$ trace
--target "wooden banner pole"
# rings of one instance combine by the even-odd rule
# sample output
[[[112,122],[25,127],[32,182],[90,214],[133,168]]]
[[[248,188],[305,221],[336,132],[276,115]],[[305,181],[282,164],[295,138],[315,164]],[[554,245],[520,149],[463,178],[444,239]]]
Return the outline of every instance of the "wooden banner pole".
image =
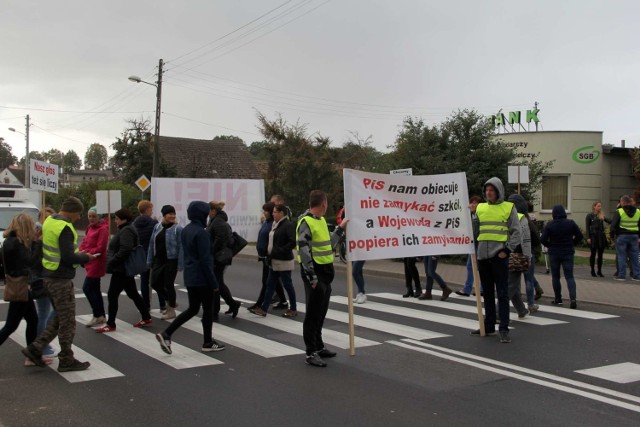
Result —
[[[484,337],[486,335],[484,319],[482,308],[481,286],[477,263],[475,251],[471,256],[473,277],[474,285],[473,287],[475,292],[476,299],[476,303],[478,319],[479,323],[480,335]]]

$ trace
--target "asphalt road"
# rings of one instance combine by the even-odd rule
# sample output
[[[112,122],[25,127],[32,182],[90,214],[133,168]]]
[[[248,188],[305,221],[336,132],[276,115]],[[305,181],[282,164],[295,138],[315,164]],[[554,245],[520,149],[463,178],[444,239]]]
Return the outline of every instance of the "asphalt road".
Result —
[[[153,327],[140,331],[129,326],[140,317],[124,293],[120,298],[118,332],[111,336],[99,335],[77,322],[76,346],[97,361],[88,372],[94,379],[83,380],[45,368],[25,368],[17,341],[25,339],[16,333],[0,349],[0,387],[3,403],[0,407],[0,426],[66,425],[127,426],[212,425],[237,426],[258,425],[362,425],[373,426],[446,425],[616,425],[638,425],[640,407],[639,311],[585,304],[577,311],[547,306],[531,320],[513,322],[512,344],[500,344],[497,337],[470,337],[468,330],[477,324],[473,299],[457,297],[446,302],[403,300],[404,282],[394,278],[365,276],[369,302],[356,308],[356,335],[360,340],[354,357],[348,355],[346,315],[346,277],[339,271],[333,286],[335,298],[325,325],[325,342],[339,354],[325,369],[305,365],[301,329],[302,315],[295,319],[283,319],[274,310],[265,318],[258,318],[242,308],[237,320],[221,314],[220,324],[214,324],[214,337],[227,344],[226,351],[202,354],[199,318],[193,320],[192,330],[182,328],[174,334],[174,356],[162,355],[152,334],[165,328],[165,321],[155,320]],[[259,292],[260,264],[250,259],[237,259],[227,272],[227,281],[235,297],[253,301]],[[593,377],[576,371],[621,364],[622,374],[611,380],[615,366],[606,369],[610,379]],[[85,297],[76,299],[78,316],[91,314]],[[304,301],[303,287],[296,271],[293,278],[299,301]],[[178,291],[179,309],[187,306],[186,292]],[[84,273],[81,269],[75,281],[79,295]],[[0,319],[6,318],[7,304],[0,304]],[[105,293],[108,277],[101,282]]]

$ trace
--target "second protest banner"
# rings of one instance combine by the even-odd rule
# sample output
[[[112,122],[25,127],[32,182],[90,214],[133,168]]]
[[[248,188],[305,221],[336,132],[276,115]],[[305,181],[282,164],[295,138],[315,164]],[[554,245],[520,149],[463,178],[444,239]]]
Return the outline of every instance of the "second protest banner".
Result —
[[[396,258],[415,256],[453,254],[468,254],[474,251],[471,219],[468,207],[468,193],[465,172],[436,175],[410,176],[380,174],[344,169],[345,212],[349,222],[347,233],[347,254],[351,261]]]

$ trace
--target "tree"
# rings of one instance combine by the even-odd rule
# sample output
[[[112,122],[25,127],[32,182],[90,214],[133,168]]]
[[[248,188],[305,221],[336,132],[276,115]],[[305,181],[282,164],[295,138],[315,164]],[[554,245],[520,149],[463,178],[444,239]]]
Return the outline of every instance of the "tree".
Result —
[[[280,115],[274,120],[267,119],[263,114],[258,112],[259,130],[266,140],[264,148],[268,167],[266,188],[269,195],[277,193],[284,195],[289,206],[296,212],[301,212],[308,208],[308,200],[309,192],[314,189],[322,189],[328,194],[330,206],[330,213],[335,213],[341,207],[342,193],[342,178],[341,169],[336,164],[336,152],[330,146],[330,140],[318,134],[308,136],[306,125],[297,124],[288,124]]]
[[[409,117],[405,119],[390,156],[391,163],[396,168],[413,168],[413,175],[430,175],[465,171],[467,178],[468,190],[470,194],[481,194],[483,185],[489,177],[497,176],[503,181],[507,195],[516,191],[516,185],[507,185],[507,165],[529,165],[530,182],[522,192],[524,197],[532,201],[536,192],[541,188],[543,174],[551,168],[553,162],[543,162],[533,159],[528,161],[516,160],[516,150],[501,143],[495,132],[492,122],[475,111],[461,110],[456,112],[439,125],[427,126],[422,119]]]
[[[10,145],[4,141],[4,138],[0,137],[0,169],[6,168],[16,163],[18,158],[12,154],[12,149]]]
[[[72,173],[82,168],[82,162],[77,153],[73,150],[69,150],[64,155],[62,161],[62,166],[65,173]]]
[[[98,143],[94,143],[90,145],[85,154],[84,160],[85,168],[91,170],[103,170],[107,164],[108,160],[108,155],[106,147]]]
[[[30,159],[42,161],[46,161],[45,156],[43,153],[36,151],[30,151],[29,156]],[[24,156],[18,161],[18,166],[24,168],[25,161],[25,157]]]
[[[337,149],[337,154],[340,161],[346,168],[379,173],[389,173],[389,168],[387,160],[387,155],[376,150],[372,145],[373,141],[371,135],[366,138],[362,138],[357,132],[350,132],[350,136],[341,148]]]
[[[109,166],[113,171],[115,176],[119,177],[124,183],[133,183],[143,174],[151,178],[153,167],[152,142],[153,135],[150,133],[151,127],[150,121],[145,119],[131,119],[127,121],[128,125],[123,131],[122,136],[117,138],[115,142],[111,146],[115,150],[115,154],[109,161]],[[176,172],[165,163],[161,161],[159,168],[161,176],[174,176]]]
[[[240,137],[232,135],[220,135],[213,138],[213,141],[224,140],[237,141],[244,142]]]
[[[43,152],[44,157],[44,161],[60,166],[64,165],[63,164],[64,159],[64,155],[60,150],[56,149],[50,149],[50,150],[44,153]]]

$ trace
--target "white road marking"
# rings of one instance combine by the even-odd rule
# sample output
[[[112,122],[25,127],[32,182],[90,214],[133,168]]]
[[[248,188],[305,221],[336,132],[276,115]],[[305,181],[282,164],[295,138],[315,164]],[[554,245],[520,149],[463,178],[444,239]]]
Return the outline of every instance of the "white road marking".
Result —
[[[598,378],[618,383],[625,384],[640,381],[640,364],[627,362],[594,368],[579,370],[574,372]]]

